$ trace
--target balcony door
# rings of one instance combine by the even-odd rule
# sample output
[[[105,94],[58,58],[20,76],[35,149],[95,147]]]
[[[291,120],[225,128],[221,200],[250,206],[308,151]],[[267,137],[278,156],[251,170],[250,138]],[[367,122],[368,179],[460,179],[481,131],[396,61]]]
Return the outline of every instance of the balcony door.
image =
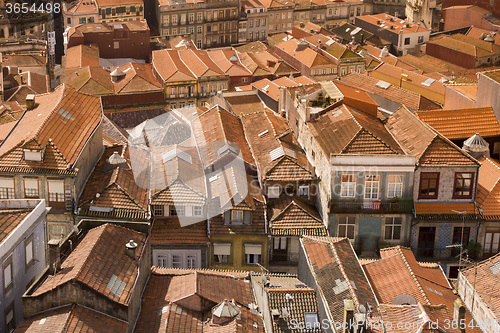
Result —
[[[418,257],[425,257],[430,258],[434,256],[434,245],[435,241],[436,227],[419,227],[418,246]]]
[[[287,237],[274,237],[273,240],[273,252],[272,258],[274,262],[283,262],[287,261]]]

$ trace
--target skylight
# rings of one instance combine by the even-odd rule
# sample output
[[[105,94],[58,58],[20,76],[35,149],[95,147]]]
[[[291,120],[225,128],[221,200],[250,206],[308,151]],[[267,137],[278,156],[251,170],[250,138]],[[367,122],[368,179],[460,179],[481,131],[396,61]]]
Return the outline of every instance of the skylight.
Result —
[[[495,265],[490,266],[490,271],[491,269],[492,273],[496,275],[496,274],[500,273],[500,261],[494,264]]]
[[[60,114],[60,115],[69,120],[73,120],[75,119],[70,112],[62,108],[57,112]]]
[[[121,296],[126,285],[126,283],[121,280],[115,275],[113,274],[109,282],[108,283],[106,288],[110,290],[111,292],[112,293],[118,297],[122,297]]]
[[[429,86],[437,80],[430,78],[426,79],[423,83],[422,81],[422,85],[427,86]]]
[[[391,85],[391,84],[382,80],[381,80],[377,82],[376,86],[384,89],[388,89]]]
[[[335,279],[336,285],[337,286],[333,287],[333,292],[334,290],[335,294],[339,294],[343,292],[349,288],[347,281],[345,280]]]
[[[279,147],[273,150],[269,153],[272,161],[273,161],[283,156],[285,153],[282,147]]]

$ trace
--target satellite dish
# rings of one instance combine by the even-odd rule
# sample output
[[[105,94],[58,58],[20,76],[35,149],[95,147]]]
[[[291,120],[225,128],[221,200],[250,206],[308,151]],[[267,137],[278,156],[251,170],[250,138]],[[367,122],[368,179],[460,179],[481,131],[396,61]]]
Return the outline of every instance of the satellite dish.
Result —
[[[358,308],[358,310],[359,312],[364,314],[365,312],[366,314],[366,307],[362,304],[360,304]]]
[[[417,304],[417,300],[412,296],[410,295],[404,294],[398,296],[393,300],[392,304],[397,305],[415,305]]]

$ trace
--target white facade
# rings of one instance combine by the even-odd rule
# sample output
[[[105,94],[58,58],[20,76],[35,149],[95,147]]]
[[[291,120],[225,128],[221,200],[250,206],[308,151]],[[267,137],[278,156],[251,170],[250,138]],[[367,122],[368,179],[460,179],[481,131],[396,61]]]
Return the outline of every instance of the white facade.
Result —
[[[45,229],[46,216],[47,212],[45,200],[36,200],[0,200],[0,212],[5,209],[31,209],[29,213],[19,225],[7,235],[0,244],[0,259],[2,271],[0,275],[0,331],[6,330],[10,333],[13,326],[17,326],[23,318],[23,311],[22,296],[30,286],[42,273],[46,267],[46,255],[45,250],[46,246]]]

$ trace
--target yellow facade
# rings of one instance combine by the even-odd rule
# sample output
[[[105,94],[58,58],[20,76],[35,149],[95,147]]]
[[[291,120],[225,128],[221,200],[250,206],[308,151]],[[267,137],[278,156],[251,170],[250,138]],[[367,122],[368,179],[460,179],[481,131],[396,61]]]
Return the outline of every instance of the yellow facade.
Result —
[[[242,235],[228,234],[226,235],[211,235],[211,243],[209,256],[210,258],[210,268],[214,269],[231,270],[239,270],[261,272],[263,271],[262,267],[257,264],[246,264],[245,248],[245,244],[260,244],[262,247],[260,265],[261,265],[267,268],[268,258],[268,237],[263,235]],[[214,243],[231,243],[231,251],[229,263],[225,264],[216,263],[214,257]]]

